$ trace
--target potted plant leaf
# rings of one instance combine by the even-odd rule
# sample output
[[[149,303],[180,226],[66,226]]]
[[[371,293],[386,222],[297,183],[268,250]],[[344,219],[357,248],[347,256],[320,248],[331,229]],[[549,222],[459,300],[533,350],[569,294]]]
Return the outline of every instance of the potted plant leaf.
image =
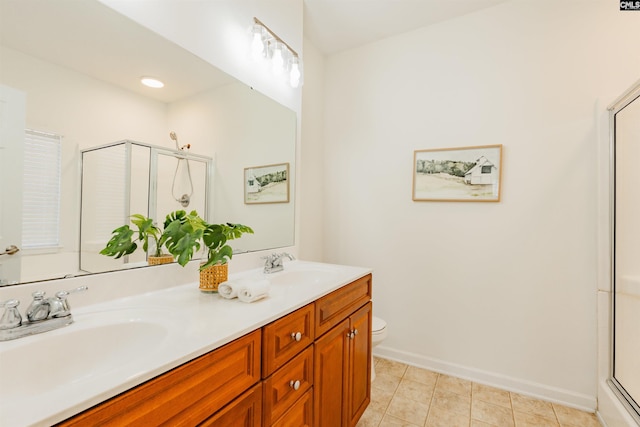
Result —
[[[144,216],[140,214],[135,214],[131,216],[131,223],[137,227],[137,231],[132,230],[128,225],[121,226],[112,232],[112,236],[104,249],[100,251],[100,254],[116,257],[116,259],[134,252],[138,246],[137,242],[142,242],[142,248],[148,255],[148,261],[149,265],[155,265],[169,263],[173,262],[173,255],[164,253],[162,249],[164,245],[166,237],[159,227],[155,225],[153,219]],[[152,245],[152,253],[149,253],[150,241]]]
[[[227,280],[228,276],[228,261],[233,257],[233,250],[226,242],[238,238],[245,233],[253,234],[253,230],[249,227],[241,224],[208,224],[194,211],[188,214],[184,211],[177,211],[168,215],[165,222],[166,246],[170,253],[174,255],[178,263],[183,266],[187,264],[201,247],[206,247],[207,259],[200,264],[200,290],[207,292],[216,292],[219,284]]]

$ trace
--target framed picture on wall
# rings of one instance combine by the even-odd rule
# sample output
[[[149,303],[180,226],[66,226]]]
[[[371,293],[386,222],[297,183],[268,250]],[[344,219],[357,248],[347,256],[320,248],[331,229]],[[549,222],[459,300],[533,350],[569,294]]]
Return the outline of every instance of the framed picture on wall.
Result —
[[[285,203],[289,203],[289,163],[278,164],[250,167],[244,168],[244,198],[245,204]]]
[[[502,167],[502,145],[488,145],[483,146],[418,150],[414,151],[413,174],[413,201],[459,201],[482,202],[500,202]]]

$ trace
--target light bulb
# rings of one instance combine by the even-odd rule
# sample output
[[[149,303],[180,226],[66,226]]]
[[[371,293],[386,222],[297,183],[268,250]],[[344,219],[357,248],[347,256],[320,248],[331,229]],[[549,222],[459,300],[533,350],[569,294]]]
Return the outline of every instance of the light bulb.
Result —
[[[259,25],[255,25],[253,29],[252,42],[251,46],[252,56],[256,59],[261,59],[264,55],[264,43],[262,37],[262,29]]]
[[[300,73],[299,63],[297,58],[293,58],[291,65],[290,76],[290,84],[293,88],[297,88],[299,86],[300,82],[301,72]]]
[[[273,72],[277,75],[281,75],[284,70],[284,60],[282,50],[282,46],[280,42],[275,42],[272,58],[272,66]]]

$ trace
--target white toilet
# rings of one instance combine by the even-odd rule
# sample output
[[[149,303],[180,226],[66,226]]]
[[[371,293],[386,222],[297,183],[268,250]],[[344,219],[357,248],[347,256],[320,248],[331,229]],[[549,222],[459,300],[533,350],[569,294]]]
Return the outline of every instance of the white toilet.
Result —
[[[372,348],[376,346],[382,342],[386,338],[387,334],[386,323],[383,319],[373,316],[372,319]],[[373,352],[372,350],[371,371],[371,381],[373,381],[376,377],[373,358]]]

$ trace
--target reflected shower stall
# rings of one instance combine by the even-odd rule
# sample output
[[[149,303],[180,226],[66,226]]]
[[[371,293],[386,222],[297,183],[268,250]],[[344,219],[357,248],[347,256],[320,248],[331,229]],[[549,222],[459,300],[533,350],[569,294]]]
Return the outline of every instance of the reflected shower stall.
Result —
[[[80,270],[90,273],[102,272],[129,267],[146,266],[147,255],[140,250],[119,259],[104,256],[99,254],[111,237],[112,230],[129,223],[131,214],[140,214],[153,218],[161,226],[167,214],[176,210],[197,211],[205,220],[210,220],[213,182],[213,158],[190,153],[186,145],[175,150],[129,140],[125,140],[81,151],[82,172],[81,189],[80,266]]]

